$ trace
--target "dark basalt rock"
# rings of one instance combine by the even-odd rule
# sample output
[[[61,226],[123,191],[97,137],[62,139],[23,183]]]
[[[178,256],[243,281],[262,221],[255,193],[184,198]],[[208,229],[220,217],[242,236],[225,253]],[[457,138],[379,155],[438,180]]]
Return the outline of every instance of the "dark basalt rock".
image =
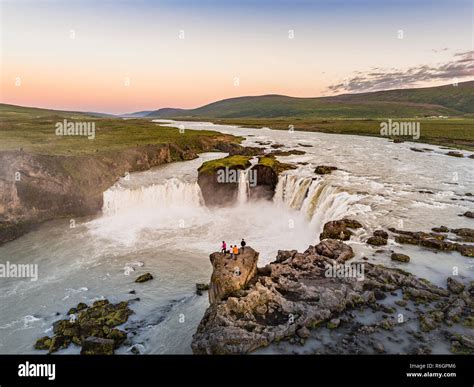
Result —
[[[391,259],[395,261],[402,262],[406,263],[410,261],[410,257],[407,255],[399,253],[392,253],[391,258]]]
[[[445,226],[442,226],[438,227],[432,228],[432,231],[438,233],[445,233],[449,232],[449,228]]]
[[[268,154],[270,156],[280,156],[299,155],[304,155],[306,152],[300,150],[296,150],[292,149],[293,150],[282,151],[284,150],[275,150]]]
[[[374,246],[379,246],[386,245],[388,240],[380,236],[373,236],[369,238],[368,238],[366,242],[366,243],[371,245]]]
[[[141,283],[146,282],[153,279],[154,278],[151,273],[146,273],[142,275],[141,275],[137,278],[136,278],[135,282],[137,283]]]
[[[446,155],[454,157],[462,158],[465,156],[461,153],[456,151],[449,151],[451,152],[447,152]]]
[[[332,171],[337,170],[337,167],[331,166],[320,165],[315,168],[315,173],[318,174],[323,175],[332,173]]]
[[[332,239],[349,240],[353,232],[349,229],[355,229],[362,228],[362,225],[358,221],[349,219],[340,219],[342,220],[330,221],[324,225],[323,231],[320,235],[320,240],[327,239]]]
[[[474,211],[468,211],[464,213],[463,216],[470,218],[474,218]]]
[[[384,239],[388,239],[388,233],[386,231],[382,230],[375,230],[373,234],[376,237],[380,237]]]
[[[200,296],[201,296],[203,291],[205,291],[209,290],[209,286],[208,284],[200,283],[196,283],[196,294]]]
[[[446,237],[443,235],[435,233],[417,232],[398,230],[394,228],[389,228],[389,231],[398,234],[395,238],[395,241],[402,244],[408,244],[417,245],[432,249],[443,251],[459,251],[463,256],[472,257],[474,256],[474,246],[471,245],[461,244],[444,240]],[[472,229],[455,229],[450,231],[465,238],[472,238],[474,235]]]
[[[101,338],[97,337],[89,337],[84,339],[82,343],[81,355],[110,355],[114,354],[114,340]]]

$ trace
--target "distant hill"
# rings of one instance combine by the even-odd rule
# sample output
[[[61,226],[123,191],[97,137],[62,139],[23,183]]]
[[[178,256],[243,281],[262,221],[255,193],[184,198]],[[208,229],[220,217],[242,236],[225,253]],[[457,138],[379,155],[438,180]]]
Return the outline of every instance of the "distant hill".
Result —
[[[285,118],[289,117],[312,118],[327,117],[356,118],[443,116],[461,116],[474,114],[474,81],[458,83],[458,86],[448,85],[436,87],[409,89],[402,89],[356,94],[346,94],[330,97],[300,98],[278,95],[248,96],[221,100],[195,109],[184,109],[164,108],[149,113],[145,117],[156,118]]]
[[[56,116],[81,117],[101,117],[99,118],[116,117],[109,114],[104,113],[90,112],[85,112],[69,111],[48,109],[42,108],[21,106],[8,104],[0,103],[0,117],[4,120],[11,117],[16,119],[24,117],[25,119],[36,118],[42,118]]]

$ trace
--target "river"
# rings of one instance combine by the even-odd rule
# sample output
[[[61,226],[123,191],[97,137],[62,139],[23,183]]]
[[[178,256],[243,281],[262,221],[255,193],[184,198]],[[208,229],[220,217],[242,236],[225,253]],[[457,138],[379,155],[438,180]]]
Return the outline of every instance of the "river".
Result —
[[[409,265],[392,262],[388,255],[378,254],[363,242],[375,229],[393,227],[416,231],[428,231],[433,227],[445,225],[451,228],[472,227],[472,220],[458,215],[474,208],[474,200],[465,193],[474,193],[473,159],[445,156],[446,151],[436,146],[408,143],[396,144],[381,138],[243,128],[199,122],[167,122],[168,127],[184,125],[187,129],[210,130],[244,136],[244,146],[283,144],[282,150],[295,149],[306,151],[304,155],[278,157],[281,161],[293,163],[299,168],[287,172],[279,181],[273,201],[254,203],[245,199],[245,188],[240,190],[238,204],[230,208],[208,209],[204,205],[197,181],[197,169],[204,161],[225,156],[221,153],[205,153],[195,160],[163,165],[144,172],[133,173],[104,192],[104,209],[99,216],[77,219],[73,228],[69,219],[47,222],[34,231],[0,247],[1,262],[38,264],[39,280],[3,278],[0,282],[0,353],[41,353],[32,349],[36,339],[51,333],[52,323],[64,317],[68,309],[80,302],[89,303],[105,297],[112,302],[140,298],[131,304],[134,313],[125,325],[129,330],[130,344],[119,349],[117,353],[130,353],[133,345],[142,353],[190,353],[192,336],[208,305],[207,296],[195,295],[195,283],[209,281],[211,270],[208,255],[220,248],[220,242],[237,243],[243,238],[260,253],[259,266],[272,261],[279,249],[305,249],[311,244],[315,244],[325,222],[347,216],[357,219],[365,226],[349,242],[358,257],[366,256],[369,261],[402,268],[442,286],[456,267],[461,278],[473,278],[474,267],[469,259],[456,252],[444,253],[389,242],[388,248],[410,255]],[[323,177],[313,174],[316,165],[335,165],[339,170]],[[134,278],[146,272],[151,272],[155,279],[141,285],[134,283]],[[80,348],[73,344],[59,353],[78,353]],[[425,152],[413,152],[410,147],[432,149]]]

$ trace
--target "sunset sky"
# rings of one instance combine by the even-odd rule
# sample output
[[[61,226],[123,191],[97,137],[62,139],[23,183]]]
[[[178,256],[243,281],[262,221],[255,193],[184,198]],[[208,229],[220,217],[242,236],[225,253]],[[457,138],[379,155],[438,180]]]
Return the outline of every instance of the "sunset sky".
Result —
[[[245,95],[278,94],[306,97],[389,88],[437,85],[472,79],[473,21],[473,3],[468,0],[425,0],[376,1],[372,0],[282,1],[179,1],[1,1],[1,102],[22,105],[72,110],[120,113],[169,107],[191,108],[221,99]]]

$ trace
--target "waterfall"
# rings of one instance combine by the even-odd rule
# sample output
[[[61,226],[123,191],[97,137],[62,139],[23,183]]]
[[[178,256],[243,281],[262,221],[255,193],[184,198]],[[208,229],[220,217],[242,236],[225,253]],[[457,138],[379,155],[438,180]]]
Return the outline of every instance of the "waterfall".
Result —
[[[248,173],[249,169],[243,171],[239,171],[238,192],[238,204],[240,205],[245,203],[248,201],[249,193],[249,186]]]
[[[175,178],[171,178],[159,184],[129,188],[119,184],[112,187],[103,193],[103,213],[106,215],[112,215],[133,210],[146,210],[176,208],[180,208],[199,207],[203,205],[203,200],[199,185],[195,182],[190,183],[181,181]]]
[[[312,177],[299,177],[295,175],[284,175],[280,177],[277,186],[275,190],[274,201],[276,203],[284,203],[289,207],[295,209],[300,209],[305,199],[312,181]]]
[[[309,221],[311,226],[316,230],[317,236],[321,232],[325,223],[331,220],[339,219],[354,213],[353,205],[363,198],[363,196],[346,192],[337,187],[330,185],[322,179],[315,179],[312,177],[302,177],[290,174],[281,176],[275,189],[274,202],[277,205],[284,205],[290,208],[301,211]]]

